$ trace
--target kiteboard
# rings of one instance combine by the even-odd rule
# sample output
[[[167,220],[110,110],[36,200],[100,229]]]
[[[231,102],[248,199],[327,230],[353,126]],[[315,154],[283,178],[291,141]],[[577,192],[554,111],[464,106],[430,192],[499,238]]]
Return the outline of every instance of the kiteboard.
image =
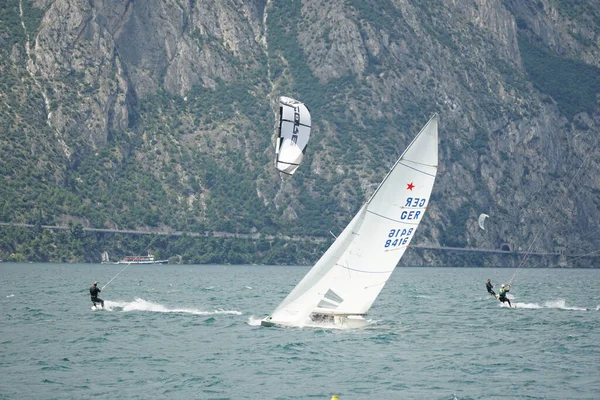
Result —
[[[506,303],[506,305],[500,301],[499,300],[501,307],[506,308],[517,308],[516,302],[515,304],[514,302],[511,306]]]

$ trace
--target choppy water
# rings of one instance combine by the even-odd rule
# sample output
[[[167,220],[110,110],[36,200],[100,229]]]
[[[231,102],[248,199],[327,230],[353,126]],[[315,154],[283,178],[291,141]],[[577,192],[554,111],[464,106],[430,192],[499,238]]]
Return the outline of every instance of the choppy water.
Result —
[[[130,266],[101,293],[107,304],[107,311],[92,311],[87,289],[95,279],[102,286],[122,269],[122,265],[0,264],[0,399],[85,399],[100,396],[104,399],[328,399],[335,393],[341,400],[360,399],[600,399],[600,270],[522,269],[511,292],[518,309],[503,308],[485,292],[485,280],[489,277],[495,283],[511,278],[513,269],[398,268],[371,310],[372,326],[354,331],[265,328],[259,326],[259,320],[271,311],[308,271],[307,267],[245,266]]]

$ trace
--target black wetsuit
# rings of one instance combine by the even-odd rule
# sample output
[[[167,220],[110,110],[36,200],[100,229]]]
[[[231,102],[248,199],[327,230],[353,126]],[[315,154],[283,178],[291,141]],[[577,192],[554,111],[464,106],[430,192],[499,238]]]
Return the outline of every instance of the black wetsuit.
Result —
[[[104,300],[98,297],[98,293],[102,292],[101,291],[101,289],[96,286],[91,286],[90,289],[91,300],[96,306],[96,303],[100,303],[103,308],[104,306]]]
[[[492,290],[493,286],[491,283],[492,282],[487,282],[486,285],[487,291],[495,297],[496,297],[496,293]]]
[[[506,293],[510,292],[509,291],[508,289],[505,289],[500,291],[500,294],[498,298],[502,303],[507,302],[508,302],[510,307],[512,307],[510,300],[506,297]]]

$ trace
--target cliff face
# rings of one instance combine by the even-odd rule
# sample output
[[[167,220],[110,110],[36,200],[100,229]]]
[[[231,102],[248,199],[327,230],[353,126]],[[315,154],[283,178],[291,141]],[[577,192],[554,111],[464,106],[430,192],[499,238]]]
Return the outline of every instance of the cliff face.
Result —
[[[433,112],[440,113],[440,170],[430,210],[414,242],[420,243],[489,248],[509,244],[512,249],[550,251],[565,246],[579,253],[590,252],[600,244],[597,223],[600,218],[598,158],[600,70],[600,5],[591,0],[568,6],[553,0],[539,0],[533,4],[510,0],[457,0],[435,3],[418,0],[389,0],[370,5],[360,1],[310,0],[287,2],[224,0],[212,1],[50,0],[33,2],[22,0],[6,9],[15,18],[1,30],[2,68],[15,78],[0,89],[4,119],[17,132],[36,131],[17,144],[5,138],[3,145],[21,153],[27,162],[47,160],[48,174],[28,182],[70,189],[94,154],[101,157],[90,184],[106,195],[101,200],[82,190],[76,191],[82,201],[107,207],[100,223],[105,226],[123,225],[119,215],[133,205],[110,203],[109,188],[119,182],[120,171],[130,168],[153,179],[152,189],[137,185],[142,194],[157,189],[169,207],[146,195],[131,200],[154,210],[157,219],[137,225],[186,228],[181,216],[209,226],[219,219],[232,222],[222,229],[292,229],[297,233],[325,235],[331,229],[341,229],[381,179],[387,169]],[[282,179],[272,170],[272,137],[277,96],[290,95],[305,101],[312,111],[315,125],[305,164],[292,179]],[[85,212],[68,209],[51,215],[55,221],[74,216],[89,225],[95,224]],[[8,221],[28,218],[24,208],[1,215]],[[489,214],[488,229],[481,231],[475,222],[480,212]],[[18,179],[10,175],[16,161],[4,161],[4,179]],[[309,223],[324,212],[322,232]],[[235,187],[246,193],[240,207]],[[326,210],[314,211],[314,204],[326,204]]]
[[[61,134],[71,136],[93,148],[105,145],[110,131],[124,131],[132,127],[129,113],[136,103],[136,99],[163,90],[183,96],[195,85],[215,89],[217,79],[227,82],[240,79],[245,69],[257,69],[264,54],[261,43],[262,13],[255,4],[220,4],[208,5],[202,2],[157,1],[153,2],[113,1],[93,1],[87,2],[60,0],[46,3],[47,9],[40,23],[32,48],[32,58],[27,66],[31,74],[46,82],[49,87],[46,91],[55,94],[48,99],[48,121]],[[65,84],[72,83],[79,87],[64,88]],[[248,64],[239,69],[237,63]],[[75,98],[62,97],[64,93]]]

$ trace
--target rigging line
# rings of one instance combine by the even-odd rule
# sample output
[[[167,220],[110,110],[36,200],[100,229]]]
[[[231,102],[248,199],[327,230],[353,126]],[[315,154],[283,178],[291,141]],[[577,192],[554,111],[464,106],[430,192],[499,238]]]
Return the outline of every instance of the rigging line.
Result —
[[[516,277],[519,270],[525,263],[528,259],[530,255],[530,251],[533,246],[537,240],[540,236],[542,231],[546,231],[547,227],[557,222],[556,218],[552,218],[547,215],[544,222],[543,227],[544,229],[538,231],[535,235],[527,250],[525,255],[519,264],[513,275],[509,281],[509,285],[511,285]],[[571,179],[569,184],[566,189],[574,182],[576,177],[587,163],[591,155],[591,151],[583,160],[579,167]],[[557,202],[562,206],[562,202],[559,198],[558,193],[554,198],[551,205],[548,209],[554,210]],[[584,188],[580,186],[573,197],[576,197]]]
[[[597,238],[598,233],[600,232],[600,228],[598,228],[598,229],[590,231],[586,234],[581,236],[581,239],[596,238]]]
[[[587,165],[590,158],[592,154],[589,152],[586,157],[584,157],[582,162],[573,176],[570,181],[570,183],[567,188],[575,181],[575,179],[579,174],[585,165]],[[550,208],[550,209],[554,209],[554,205],[558,200],[560,202],[558,194],[557,194],[554,199]],[[556,219],[551,219],[547,216],[546,223],[544,223],[544,228],[546,228],[548,224],[548,221],[552,221],[557,222]],[[581,193],[584,187],[580,187],[577,191],[573,197],[575,197]],[[596,144],[598,144],[599,138],[596,139]],[[539,192],[543,188],[540,186]],[[540,235],[536,235],[535,240]]]
[[[596,250],[582,255],[576,256],[578,257],[571,258],[571,262],[572,261],[576,260],[580,258],[587,257],[591,256],[597,253],[600,253],[600,250]]]
[[[119,275],[132,264],[131,263],[130,261],[127,265],[112,278],[103,286],[102,286],[101,290],[102,290],[107,286]],[[159,236],[160,235],[155,235],[155,236],[145,248],[145,251],[143,252],[147,252],[152,244]]]
[[[528,249],[525,256],[518,265],[517,269],[511,278],[509,284],[513,282],[519,270],[525,263],[529,257],[529,252],[539,237],[540,231],[535,236]],[[471,145],[469,141],[462,141],[463,148],[470,149],[473,153],[479,157],[483,153],[477,150]],[[589,151],[587,157],[584,157],[584,160],[571,180],[571,184],[579,173],[583,166],[587,164],[591,155]],[[545,187],[544,185],[540,185],[539,189],[533,193],[532,197],[542,192]],[[596,142],[593,148],[597,147],[600,138],[596,138]],[[554,198],[553,205],[557,199],[558,201],[558,195]],[[544,228],[546,228],[547,223],[548,222],[544,223]],[[519,143],[523,143],[522,141]]]
[[[100,289],[102,290],[107,286],[122,272],[130,265],[131,265],[131,262],[130,262],[120,271],[111,279]]]
[[[538,230],[534,236],[534,237],[527,249],[524,256],[520,262],[517,268],[507,284],[512,285],[515,278],[521,267],[523,267],[530,256],[531,250],[537,241],[543,231],[546,231],[548,227],[557,222],[556,219],[552,219],[547,215],[543,222],[543,229]],[[554,198],[554,199],[549,209],[555,209],[555,204],[560,201],[558,194]],[[582,167],[585,162],[584,161],[573,177],[572,181],[575,179]],[[580,188],[575,195],[579,194],[582,188]]]

